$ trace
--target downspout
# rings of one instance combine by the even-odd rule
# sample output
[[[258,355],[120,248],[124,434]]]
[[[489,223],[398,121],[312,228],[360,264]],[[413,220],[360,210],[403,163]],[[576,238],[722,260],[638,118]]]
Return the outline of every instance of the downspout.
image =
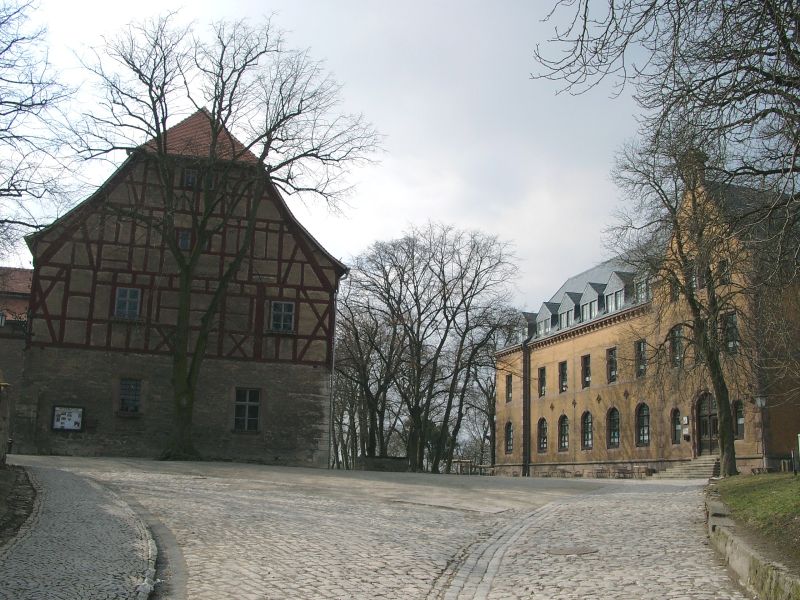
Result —
[[[335,375],[336,339],[336,319],[338,311],[338,302],[339,284],[348,277],[349,271],[345,270],[342,276],[337,282],[333,297],[332,331],[330,372],[329,395],[329,438],[327,464],[327,469],[333,469],[332,460],[333,436],[335,435],[334,426],[334,409]]]
[[[531,399],[530,388],[531,381],[530,370],[530,352],[529,343],[533,336],[528,336],[522,343],[522,414],[522,476],[530,476],[530,428],[531,410],[530,403]]]

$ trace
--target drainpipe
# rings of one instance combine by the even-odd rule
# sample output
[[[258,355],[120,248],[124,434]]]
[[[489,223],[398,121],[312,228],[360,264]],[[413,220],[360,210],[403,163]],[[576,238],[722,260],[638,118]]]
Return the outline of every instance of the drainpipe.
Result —
[[[530,433],[531,408],[530,404],[531,400],[530,387],[531,383],[530,368],[530,352],[529,343],[532,338],[529,335],[522,343],[522,390],[523,394],[522,401],[522,448],[523,452],[522,461],[522,476],[530,476]]]

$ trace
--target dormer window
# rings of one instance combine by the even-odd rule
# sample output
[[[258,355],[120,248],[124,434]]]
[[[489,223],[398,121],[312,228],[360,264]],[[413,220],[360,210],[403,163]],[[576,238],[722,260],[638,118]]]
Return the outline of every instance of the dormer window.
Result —
[[[635,296],[636,302],[641,303],[650,301],[652,299],[650,282],[649,279],[644,279],[636,282],[635,287]]]
[[[611,294],[605,295],[606,302],[607,312],[613,312],[621,309],[624,303],[624,290],[619,290]]]
[[[565,329],[569,327],[573,324],[573,312],[570,310],[559,314],[559,329]]]

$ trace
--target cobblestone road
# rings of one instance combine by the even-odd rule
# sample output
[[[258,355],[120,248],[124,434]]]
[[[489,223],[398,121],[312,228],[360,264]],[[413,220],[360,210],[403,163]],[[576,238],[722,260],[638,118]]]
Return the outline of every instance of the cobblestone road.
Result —
[[[207,463],[182,464],[127,460],[50,458],[60,467],[109,485],[169,528],[186,564],[186,597],[192,600],[310,598],[354,599],[591,598],[746,598],[729,579],[726,571],[705,541],[702,529],[701,488],[698,484],[458,477],[348,473]],[[41,458],[17,457],[19,463],[36,464]]]
[[[40,467],[29,469],[32,482],[37,490],[37,498],[30,517],[21,528],[16,538],[0,550],[0,598],[11,600],[110,600],[136,598],[136,586],[143,581],[147,569],[148,543],[145,529],[126,503],[96,483],[61,470]]]

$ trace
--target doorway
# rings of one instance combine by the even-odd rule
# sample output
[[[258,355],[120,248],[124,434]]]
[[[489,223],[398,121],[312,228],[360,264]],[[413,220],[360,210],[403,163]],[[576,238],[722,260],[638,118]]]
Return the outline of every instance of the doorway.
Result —
[[[701,396],[697,404],[698,442],[698,455],[711,454],[717,454],[719,450],[718,441],[718,423],[717,404],[715,398],[710,394],[706,393]]]

